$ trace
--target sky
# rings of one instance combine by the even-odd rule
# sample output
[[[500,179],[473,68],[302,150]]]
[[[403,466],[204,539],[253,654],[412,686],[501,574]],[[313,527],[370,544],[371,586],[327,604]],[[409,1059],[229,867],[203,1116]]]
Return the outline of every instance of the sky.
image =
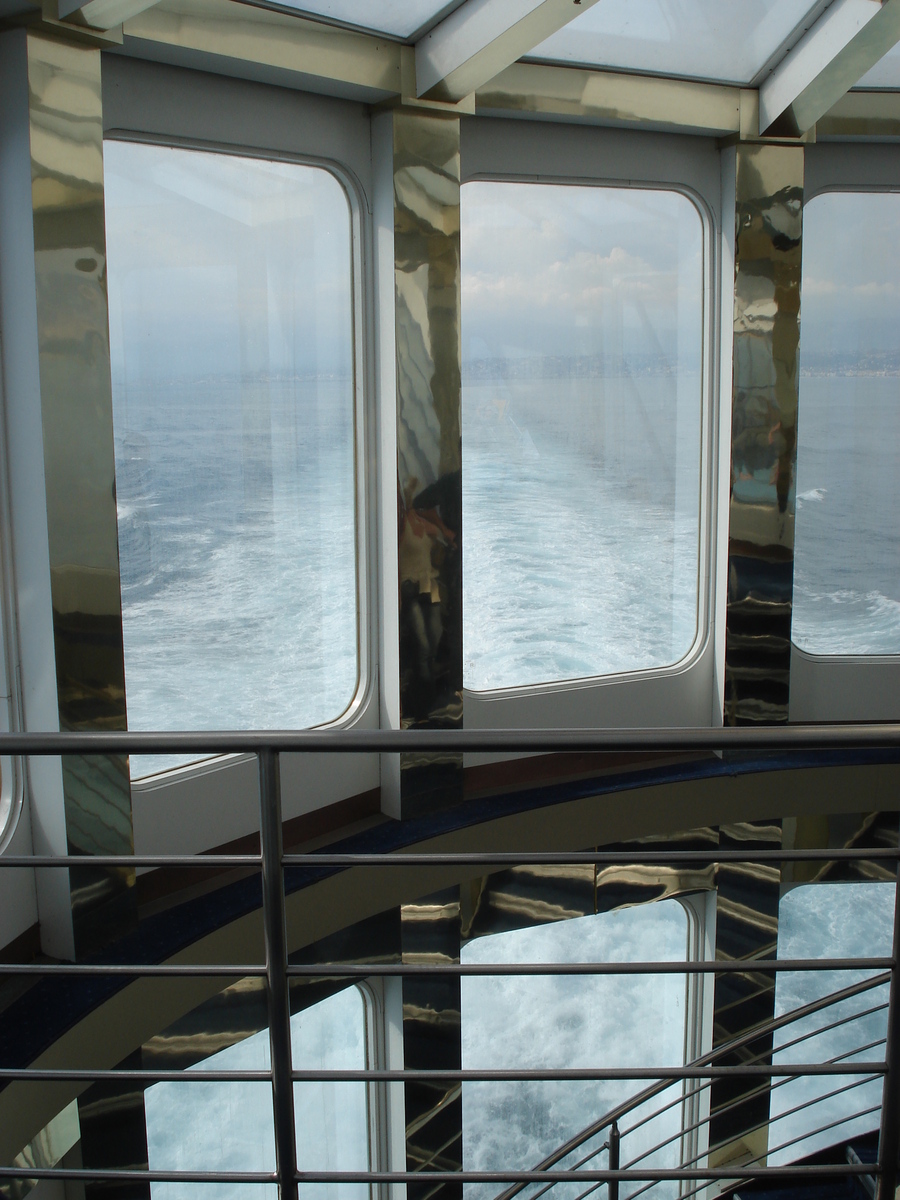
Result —
[[[352,369],[352,319],[351,218],[347,195],[337,178],[321,167],[137,143],[105,141],[104,156],[112,375],[132,386],[174,377],[269,372],[349,376]]]

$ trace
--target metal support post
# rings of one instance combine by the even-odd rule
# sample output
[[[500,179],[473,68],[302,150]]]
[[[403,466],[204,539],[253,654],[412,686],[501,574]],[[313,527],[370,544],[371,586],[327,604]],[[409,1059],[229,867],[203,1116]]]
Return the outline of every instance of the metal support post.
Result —
[[[298,1194],[292,1072],[289,989],[287,974],[287,950],[282,862],[283,851],[279,757],[271,748],[258,751],[261,834],[263,914],[266,960],[266,973],[274,1116],[276,1163],[280,1200],[297,1200]]]
[[[610,1126],[609,1143],[609,1171],[618,1171],[620,1166],[620,1135],[617,1122],[615,1119]],[[619,1188],[619,1182],[617,1178],[610,1178],[608,1186],[608,1200],[618,1200]]]
[[[894,1200],[898,1176],[898,1153],[900,1149],[900,1063],[897,1058],[900,1053],[900,998],[898,994],[898,963],[900,959],[900,874],[899,872],[895,894],[891,976],[885,1056],[887,1070],[884,1080],[878,1159],[880,1171],[878,1187],[878,1200]]]

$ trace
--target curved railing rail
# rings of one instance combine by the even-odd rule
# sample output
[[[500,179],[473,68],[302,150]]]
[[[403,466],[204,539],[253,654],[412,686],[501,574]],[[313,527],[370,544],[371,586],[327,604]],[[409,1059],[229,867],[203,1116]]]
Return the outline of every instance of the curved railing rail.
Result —
[[[620,1184],[677,1183],[683,1195],[736,1179],[802,1181],[871,1176],[878,1180],[879,1200],[895,1200],[900,1142],[900,995],[897,978],[900,949],[900,905],[896,905],[890,956],[822,959],[605,963],[364,963],[288,964],[283,873],[287,867],[319,869],[479,866],[488,871],[525,864],[634,864],[680,865],[876,861],[896,872],[900,851],[896,846],[799,849],[530,852],[283,852],[279,759],[281,753],[395,753],[405,751],[587,752],[803,752],[803,765],[861,751],[900,750],[900,724],[721,729],[449,731],[308,731],[304,732],[0,734],[0,756],[150,753],[195,754],[248,753],[257,759],[260,809],[260,854],[110,855],[90,858],[95,867],[187,867],[254,868],[261,873],[265,961],[246,963],[136,962],[0,963],[0,977],[28,980],[97,976],[124,982],[143,977],[238,979],[255,975],[264,981],[268,1007],[271,1069],[260,1071],[190,1071],[193,1080],[267,1080],[272,1086],[276,1163],[273,1171],[163,1171],[142,1169],[0,1166],[0,1183],[46,1179],[117,1183],[275,1183],[283,1200],[297,1200],[299,1183],[391,1185],[457,1185],[471,1183],[506,1185],[498,1200],[509,1200],[530,1183],[542,1189],[563,1181],[583,1188],[579,1200],[606,1184],[614,1200]],[[384,1069],[295,1071],[291,1061],[289,986],[291,979],[494,975],[724,975],[749,968],[761,976],[779,972],[872,971],[880,973],[776,1019],[679,1068],[577,1068],[557,1070]],[[293,1088],[296,1081],[390,1083],[565,1080],[645,1080],[643,1090],[602,1116],[533,1169],[514,1167],[484,1171],[376,1169],[349,1171],[299,1171],[296,1156]],[[716,1079],[730,1076],[772,1091],[796,1078],[834,1077],[830,1097],[882,1078],[882,1103],[862,1110],[873,1118],[880,1109],[878,1162],[770,1167],[756,1162],[710,1166],[701,1149],[674,1167],[652,1167],[643,1161],[671,1143],[671,1136],[625,1165],[617,1158],[623,1138],[652,1119],[636,1110],[682,1080],[693,1098]],[[771,1061],[771,1046],[733,1065],[724,1056],[752,1048],[753,1041],[886,982],[890,983],[883,1057],[874,1062],[850,1063],[860,1046],[825,1063]],[[80,1089],[92,1082],[116,1080],[146,1087],[159,1080],[186,1078],[182,1071],[1,1066],[0,1086],[26,1081]],[[84,867],[83,856],[26,856],[0,854],[0,869]],[[575,1170],[560,1164],[608,1127],[609,1164],[600,1169],[593,1150]],[[796,1037],[783,1048],[801,1046],[822,1029]],[[639,1119],[623,1133],[618,1124],[632,1112]],[[665,1099],[659,1112],[684,1101]],[[693,1117],[687,1131],[695,1133],[701,1118]],[[831,1027],[850,1021],[842,1015]]]
[[[653,1110],[628,1128],[620,1129],[618,1124],[631,1113],[680,1082],[683,1077],[662,1074],[659,1080],[619,1103],[591,1122],[531,1168],[535,1172],[548,1171],[604,1131],[614,1129],[613,1144],[654,1120],[672,1107],[685,1103],[682,1095]],[[890,983],[890,972],[884,972],[870,978],[845,987],[763,1023],[687,1063],[688,1068],[706,1067],[727,1058],[739,1050],[830,1007]],[[847,1014],[824,1026],[816,1026],[778,1048],[778,1053],[852,1022],[889,1009],[887,1001],[862,1011]],[[698,1128],[701,1121],[692,1126],[683,1126],[675,1133],[621,1166],[627,1169]],[[517,1182],[496,1195],[495,1200],[510,1200],[531,1185],[525,1182]],[[886,1039],[882,1039],[856,1047],[829,1061],[835,1062],[884,1044]],[[861,1081],[855,1081],[818,1098],[819,1102],[880,1077],[877,1072]],[[574,1171],[579,1170],[610,1147],[607,1141],[570,1167]],[[742,1060],[746,1064],[755,1063],[771,1057],[772,1050],[765,1050]],[[557,1184],[550,1183],[529,1194],[529,1200],[537,1200]],[[744,1096],[717,1111],[722,1113],[746,1103],[748,1098]],[[771,1086],[772,1091],[798,1077],[792,1075]],[[695,1095],[712,1083],[704,1079],[694,1090]],[[805,1140],[822,1131],[818,1129],[791,1140]],[[693,1166],[706,1154],[684,1161],[683,1165]],[[854,1119],[854,1113],[841,1118],[840,1124],[845,1124]],[[765,1123],[760,1123],[745,1130],[749,1134],[761,1128]],[[773,1076],[779,1073],[776,1065],[772,1070]],[[790,1114],[780,1113],[778,1119]]]

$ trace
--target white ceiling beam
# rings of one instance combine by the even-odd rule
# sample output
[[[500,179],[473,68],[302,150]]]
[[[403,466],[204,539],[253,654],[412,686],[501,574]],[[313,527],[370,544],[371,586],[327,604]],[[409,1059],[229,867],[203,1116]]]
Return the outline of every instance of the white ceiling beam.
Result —
[[[85,24],[95,29],[108,30],[118,26],[154,5],[159,0],[58,0],[58,18]]]
[[[900,0],[835,0],[761,85],[759,131],[797,135],[807,132],[900,38]]]
[[[592,6],[597,0],[467,0],[421,39],[415,46],[416,90],[419,98],[456,102],[474,92],[551,35]]]

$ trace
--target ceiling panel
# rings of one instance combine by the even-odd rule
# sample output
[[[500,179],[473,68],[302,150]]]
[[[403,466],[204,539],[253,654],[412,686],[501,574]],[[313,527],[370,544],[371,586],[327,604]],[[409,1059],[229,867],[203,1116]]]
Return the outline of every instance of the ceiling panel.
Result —
[[[404,39],[409,38],[459,6],[462,0],[296,0],[277,0],[278,6],[291,8],[302,14],[326,19],[357,27],[370,32],[385,34]]]
[[[533,50],[529,57],[553,62],[620,69],[749,85],[811,14],[818,15],[822,5],[817,0],[602,0]]]

